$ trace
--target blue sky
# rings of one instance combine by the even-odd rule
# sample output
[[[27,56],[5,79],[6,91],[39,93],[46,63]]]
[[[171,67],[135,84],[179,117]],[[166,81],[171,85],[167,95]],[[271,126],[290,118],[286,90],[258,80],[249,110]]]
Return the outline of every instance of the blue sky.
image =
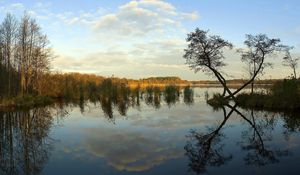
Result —
[[[72,0],[34,1],[0,0],[0,19],[4,18],[5,14],[9,12],[19,16],[25,11],[36,18],[49,38],[56,57],[53,61],[52,66],[53,71],[93,73],[106,76],[114,75],[119,77],[138,78],[153,76],[167,76],[176,75],[188,80],[211,79],[211,77],[200,72],[196,74],[184,64],[183,50],[186,46],[185,38],[187,33],[192,31],[197,27],[205,30],[209,29],[212,34],[217,34],[232,42],[236,48],[243,47],[244,34],[252,34],[265,33],[271,37],[280,38],[283,43],[294,46],[293,55],[300,56],[300,1],[294,0],[287,1],[281,0],[264,1],[260,0],[245,1],[237,0],[171,0],[167,1],[157,0],[140,0],[136,1],[124,0],[113,1],[95,0]],[[243,65],[240,61],[239,55],[234,50],[226,52],[228,66],[223,69],[232,78],[247,78]],[[291,72],[288,68],[281,66],[281,60],[278,56],[270,59],[274,64],[274,68],[267,71],[263,78],[283,78],[288,76]]]

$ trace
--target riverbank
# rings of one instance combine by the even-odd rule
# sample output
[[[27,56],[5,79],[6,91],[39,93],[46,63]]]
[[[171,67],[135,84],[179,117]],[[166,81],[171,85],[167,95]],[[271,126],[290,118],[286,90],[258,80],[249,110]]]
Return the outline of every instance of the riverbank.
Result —
[[[240,94],[236,97],[236,102],[237,102],[239,106],[249,108],[260,108],[264,109],[281,110],[299,110],[300,108],[300,84],[299,80],[293,79],[289,80],[285,80],[280,82],[275,83],[270,89],[268,93],[260,93],[248,94],[244,93]]]
[[[241,93],[236,96],[235,101],[239,107],[250,109],[276,110],[300,110],[300,81],[295,79],[285,80],[276,82],[275,84],[268,88],[268,90],[263,92],[245,93]],[[210,99],[206,102],[212,106],[216,106],[221,105],[228,103],[221,95],[216,94]]]
[[[300,102],[299,97],[294,97],[281,99],[276,96],[269,94],[241,94],[236,97],[236,101],[239,107],[250,109],[248,108],[255,109],[274,110],[300,110]]]

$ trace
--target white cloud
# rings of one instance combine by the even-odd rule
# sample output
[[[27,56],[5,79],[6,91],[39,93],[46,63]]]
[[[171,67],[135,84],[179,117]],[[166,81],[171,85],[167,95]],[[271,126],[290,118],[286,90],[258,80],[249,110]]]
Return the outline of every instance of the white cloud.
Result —
[[[13,4],[4,5],[0,7],[0,11],[1,11],[0,13],[4,13],[3,14],[7,13],[11,13],[18,12],[19,13],[24,11],[25,9],[24,5],[21,3],[11,3]]]
[[[153,134],[141,133],[126,130],[122,131],[118,131],[108,128],[104,128],[105,132],[100,128],[89,128],[83,130],[83,134],[86,135],[84,142],[84,147],[85,151],[97,157],[105,158],[107,163],[114,168],[120,171],[138,172],[148,170],[155,166],[163,163],[168,160],[178,158],[184,156],[183,149],[169,143],[177,138],[168,138],[163,141],[158,137],[153,137],[153,135],[158,135],[158,133]],[[115,143],[119,143],[117,144],[121,146],[116,146]],[[94,134],[96,133],[103,133],[101,134]]]
[[[118,51],[120,52],[100,52],[89,54],[88,54],[83,58],[77,58],[60,55],[54,61],[54,68],[57,69],[61,69],[72,72],[74,71],[76,72],[80,71],[85,72],[91,72],[96,73],[104,69],[107,70],[111,70],[111,68],[115,68],[133,63],[127,58],[129,54],[122,52]]]
[[[24,9],[24,5],[21,3],[15,3],[10,5],[12,6],[10,7],[17,9]]]
[[[183,19],[190,20],[195,20],[199,19],[199,15],[197,11],[194,11],[190,13],[183,13],[181,14]]]
[[[67,24],[86,24],[93,30],[95,35],[102,39],[107,39],[107,33],[110,33],[110,38],[114,38],[118,39],[120,38],[137,37],[143,37],[151,33],[155,33],[160,35],[169,31],[174,30],[183,32],[183,28],[181,25],[182,22],[186,20],[194,20],[198,19],[198,12],[183,12],[179,11],[170,3],[160,0],[142,0],[138,1],[132,0],[125,4],[120,6],[119,7],[116,12],[112,12],[104,14],[107,10],[100,8],[95,12],[86,12],[82,11],[77,14],[58,14],[57,17],[62,20]]]
[[[111,35],[122,37],[126,36],[128,37],[139,36],[143,36],[148,34],[151,32],[160,32],[164,31],[168,27],[176,25],[176,19],[175,19],[164,11],[167,7],[167,6],[163,4],[162,8],[158,8],[154,9],[150,8],[154,5],[157,6],[161,3],[146,1],[132,1],[120,7],[118,12],[106,15],[100,17],[92,23],[93,25],[92,27],[96,33],[100,34],[104,31],[110,31]]]
[[[148,6],[152,6],[166,11],[175,11],[176,9],[172,4],[159,0],[142,0],[138,2],[142,5]]]
[[[167,2],[159,0],[145,0],[135,1],[133,0],[118,7],[116,11],[103,14],[97,14],[82,11],[80,14],[68,13],[56,15],[66,24],[73,26],[83,27],[91,32],[90,37],[90,45],[98,45],[98,49],[90,49],[84,52],[89,52],[78,58],[72,58],[64,54],[54,62],[57,68],[67,71],[80,71],[105,75],[115,74],[117,76],[123,76],[133,78],[140,78],[146,76],[151,76],[157,74],[162,76],[177,75],[181,76],[193,72],[183,63],[185,62],[182,57],[185,46],[185,31],[182,23],[188,20],[196,19],[198,12],[181,12],[174,6]],[[79,55],[82,55],[82,50]]]

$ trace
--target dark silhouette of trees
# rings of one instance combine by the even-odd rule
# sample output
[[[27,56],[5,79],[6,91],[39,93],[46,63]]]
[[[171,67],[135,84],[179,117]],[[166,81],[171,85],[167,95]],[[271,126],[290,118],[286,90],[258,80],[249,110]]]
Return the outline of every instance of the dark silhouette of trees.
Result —
[[[225,136],[221,131],[224,126],[234,110],[232,108],[228,114],[227,113],[225,107],[222,107],[224,118],[220,125],[214,129],[210,128],[208,134],[199,133],[194,130],[192,130],[188,136],[189,140],[184,148],[189,159],[189,165],[190,169],[198,174],[206,172],[206,166],[220,166],[224,164],[232,159],[232,155],[225,155],[222,153],[224,144],[221,144],[221,141]]]
[[[297,78],[296,69],[298,66],[298,62],[300,58],[298,57],[296,58],[291,56],[290,51],[291,48],[292,50],[291,46],[290,48],[287,48],[285,52],[286,52],[285,55],[285,57],[283,59],[283,65],[286,66],[290,67],[293,71],[293,78],[297,79],[295,78]]]
[[[266,58],[278,51],[283,51],[288,47],[279,44],[281,40],[277,39],[273,39],[268,37],[264,34],[254,35],[246,35],[246,39],[244,43],[246,47],[245,49],[240,49],[239,52],[241,53],[242,61],[247,63],[250,67],[250,71],[251,75],[250,79],[239,88],[232,93],[227,86],[227,81],[221,73],[221,68],[225,66],[223,50],[227,48],[231,49],[233,46],[231,43],[223,39],[219,36],[213,35],[208,35],[208,32],[196,28],[195,31],[188,34],[187,38],[188,46],[183,57],[186,59],[186,62],[189,66],[192,69],[196,72],[201,71],[213,74],[218,80],[224,88],[222,95],[224,98],[227,92],[228,94],[225,98],[235,98],[235,95],[247,86],[252,83],[259,74],[262,74],[266,67],[272,65],[266,61]]]
[[[0,112],[0,173],[15,175],[20,174],[24,174],[28,175],[33,174],[40,174],[42,170],[50,155],[50,152],[53,146],[53,139],[49,138],[49,133],[50,129],[53,124],[54,119],[49,109],[45,108],[37,108],[30,111],[12,111]]]
[[[250,119],[237,109],[237,105],[233,106],[229,105],[219,107],[219,109],[222,109],[224,117],[221,123],[215,127],[209,127],[207,133],[199,132],[192,130],[188,136],[187,134],[187,138],[189,138],[185,147],[186,154],[189,159],[189,166],[191,170],[198,174],[205,173],[208,166],[220,166],[231,160],[234,157],[230,154],[226,156],[223,152],[223,148],[224,144],[222,141],[226,136],[222,131],[227,122],[230,117],[234,112],[240,117],[248,124],[250,129],[246,132],[242,132],[242,141],[237,144],[241,146],[242,150],[246,151],[247,153],[244,158],[245,165],[263,166],[269,164],[279,163],[279,157],[286,156],[290,155],[288,150],[282,150],[275,148],[271,148],[264,142],[273,140],[271,136],[267,135],[267,132],[271,134],[274,128],[274,115],[270,119],[265,116],[261,120],[255,117],[255,112],[252,110],[250,114],[251,119]],[[229,111],[227,114],[227,109]]]
[[[264,34],[259,34],[257,35],[246,35],[246,39],[244,42],[245,46],[246,44],[246,49],[239,50],[240,54],[241,52],[241,57],[242,61],[246,62],[251,65],[252,65],[252,69],[251,78],[243,85],[235,91],[232,95],[234,95],[241,91],[244,88],[250,84],[254,82],[255,78],[260,74],[262,74],[265,69],[270,66],[271,66],[271,63],[267,62],[266,63],[266,58],[271,55],[275,52],[277,51],[281,51],[286,48],[286,46],[280,45],[280,39],[272,39],[268,37]],[[253,84],[252,85],[252,93],[253,91]]]
[[[225,77],[220,73],[220,69],[225,66],[224,60],[223,49],[226,48],[232,49],[232,45],[231,43],[223,39],[219,36],[213,35],[212,36],[208,35],[208,31],[201,30],[197,27],[195,31],[187,35],[188,48],[184,50],[185,52],[184,56],[183,56],[186,60],[186,62],[189,66],[192,69],[196,72],[201,71],[207,73],[213,74],[223,86],[224,90],[222,96],[226,96],[225,95],[227,91],[233,98],[231,91],[227,88]]]

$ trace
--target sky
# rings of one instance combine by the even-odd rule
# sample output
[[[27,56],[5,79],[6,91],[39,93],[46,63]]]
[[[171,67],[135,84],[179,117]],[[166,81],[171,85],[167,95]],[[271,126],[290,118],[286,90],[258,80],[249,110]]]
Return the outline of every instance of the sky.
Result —
[[[188,33],[193,31],[197,27],[204,30],[209,30],[210,34],[218,35],[233,43],[235,49],[225,52],[227,66],[222,69],[228,78],[248,78],[244,65],[240,60],[240,55],[236,52],[236,48],[242,48],[245,34],[255,34],[264,33],[273,38],[280,38],[283,44],[293,46],[292,55],[296,57],[300,55],[300,0],[274,0],[270,1],[254,0],[249,1],[233,0],[111,0],[54,0],[50,1],[32,0],[0,0],[0,20],[2,20],[8,12],[14,14],[18,17],[22,16],[25,11],[35,18],[41,26],[44,33],[48,35],[55,57],[52,63],[52,71],[91,73],[106,76],[112,76],[139,79],[140,78],[155,76],[178,76],[183,79],[194,80],[212,79],[214,78],[201,72],[196,73],[187,66],[182,56],[187,44],[185,40]],[[269,62],[274,63],[273,68],[267,70],[261,78],[285,78],[293,72],[287,67],[282,66],[282,58],[278,55],[268,58]]]

